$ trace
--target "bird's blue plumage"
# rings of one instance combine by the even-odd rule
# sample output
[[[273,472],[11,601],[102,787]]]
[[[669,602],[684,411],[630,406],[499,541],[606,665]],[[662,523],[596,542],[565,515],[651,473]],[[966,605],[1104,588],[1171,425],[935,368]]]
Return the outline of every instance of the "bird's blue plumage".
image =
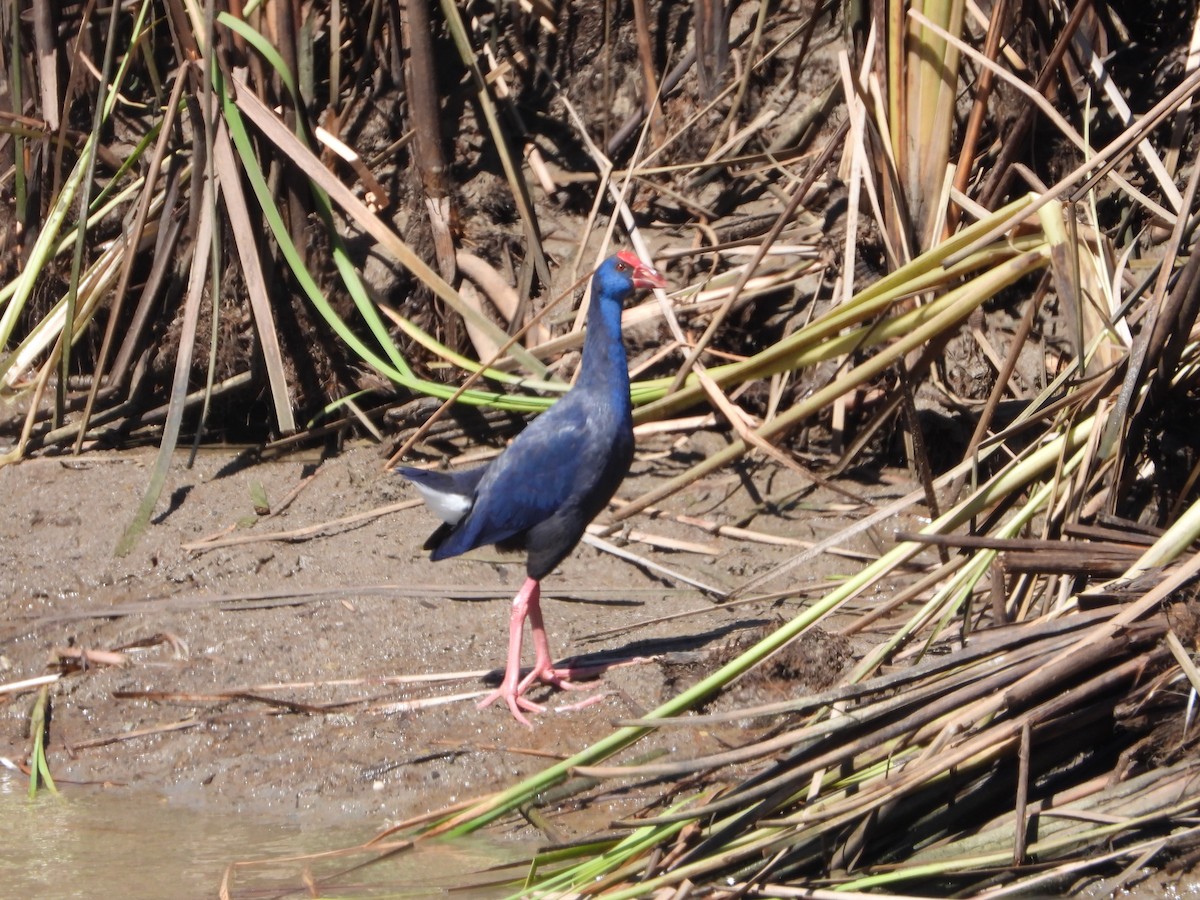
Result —
[[[535,420],[489,466],[453,474],[401,468],[397,471],[417,484],[425,495],[440,494],[438,506],[443,519],[450,518],[441,508],[465,510],[459,520],[445,522],[426,543],[433,560],[445,559],[488,544],[528,551],[527,571],[531,578],[542,579],[573,549],[590,521],[603,509],[628,471],[634,454],[627,360],[620,329],[621,309],[635,289],[635,264],[626,253],[605,260],[594,276],[580,375],[571,390]],[[660,286],[658,275],[647,269]]]

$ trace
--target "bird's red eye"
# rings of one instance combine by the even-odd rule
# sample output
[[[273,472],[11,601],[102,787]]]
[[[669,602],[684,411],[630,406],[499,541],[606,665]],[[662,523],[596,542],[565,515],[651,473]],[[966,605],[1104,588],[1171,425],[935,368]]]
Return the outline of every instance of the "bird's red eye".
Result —
[[[618,271],[624,271],[627,267],[627,265],[623,262],[618,262],[617,267]]]

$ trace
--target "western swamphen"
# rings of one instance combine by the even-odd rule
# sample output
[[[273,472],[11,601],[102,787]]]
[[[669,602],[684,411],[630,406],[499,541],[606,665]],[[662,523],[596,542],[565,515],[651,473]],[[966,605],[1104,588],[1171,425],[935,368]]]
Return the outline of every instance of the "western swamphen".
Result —
[[[482,708],[502,698],[518,721],[530,725],[522,711],[540,712],[543,708],[522,695],[535,680],[570,690],[570,671],[554,668],[540,608],[540,583],[575,547],[591,520],[606,506],[630,468],[634,447],[628,371],[621,330],[622,304],[637,290],[666,286],[660,274],[627,250],[603,261],[593,277],[583,356],[576,383],[565,395],[528,425],[499,457],[486,466],[460,472],[438,472],[398,466],[397,471],[416,485],[426,503],[443,521],[424,544],[436,562],[491,543],[503,550],[527,550],[526,579],[513,602],[509,626],[509,645],[505,675],[499,688],[479,704]],[[519,675],[525,618],[531,623],[535,652],[534,668],[522,679]]]

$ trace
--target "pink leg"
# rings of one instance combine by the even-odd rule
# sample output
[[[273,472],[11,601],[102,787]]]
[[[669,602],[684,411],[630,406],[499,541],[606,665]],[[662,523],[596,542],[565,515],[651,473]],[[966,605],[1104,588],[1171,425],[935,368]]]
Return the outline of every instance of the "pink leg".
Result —
[[[545,708],[521,696],[537,680],[565,690],[583,689],[569,681],[571,670],[554,668],[540,608],[540,583],[528,577],[513,602],[509,626],[509,646],[505,674],[500,686],[479,703],[479,709],[488,706],[500,699],[504,700],[515,718],[524,725],[533,727],[522,711],[543,712]],[[520,677],[524,622],[527,617],[530,621],[535,651],[535,665],[522,681]]]
[[[542,707],[520,696],[522,689],[520,685],[520,672],[524,622],[531,608],[537,609],[540,620],[540,583],[534,579],[528,577],[513,601],[509,626],[509,646],[505,674],[499,688],[478,703],[478,708],[485,708],[500,699],[504,699],[516,720],[529,727],[533,727],[521,709],[533,712],[544,711]]]
[[[540,597],[535,597],[528,610],[528,616],[531,627],[535,651],[535,663],[533,668],[520,683],[518,692],[524,692],[536,679],[563,690],[582,690],[587,688],[568,681],[572,674],[571,669],[558,669],[554,667],[540,608]]]

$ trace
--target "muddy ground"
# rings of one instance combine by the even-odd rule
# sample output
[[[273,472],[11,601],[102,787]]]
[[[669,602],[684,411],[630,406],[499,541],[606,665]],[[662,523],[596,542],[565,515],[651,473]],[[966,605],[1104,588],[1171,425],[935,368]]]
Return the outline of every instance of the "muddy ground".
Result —
[[[332,822],[390,823],[501,787],[610,732],[614,721],[650,709],[692,682],[762,626],[793,615],[804,598],[724,607],[703,591],[644,565],[651,563],[727,591],[793,556],[799,549],[715,534],[663,517],[637,516],[626,525],[652,540],[672,539],[692,545],[682,550],[656,547],[621,530],[610,539],[643,563],[582,546],[546,581],[543,604],[554,652],[595,662],[639,658],[649,660],[611,669],[595,687],[603,700],[580,711],[546,712],[527,730],[501,708],[476,709],[475,700],[496,681],[505,653],[508,601],[523,578],[523,559],[486,550],[434,565],[420,548],[434,521],[405,482],[384,472],[385,451],[362,444],[324,458],[314,452],[250,464],[234,449],[205,449],[191,469],[178,457],[152,526],[127,557],[113,556],[117,538],[139,503],[153,458],[151,450],[33,459],[0,470],[0,489],[8,513],[0,524],[0,683],[63,672],[53,687],[49,758],[53,774],[66,789],[163,796],[189,807]],[[664,503],[669,512],[797,539],[818,540],[849,521],[853,503],[808,489],[794,473],[751,466],[714,475]],[[725,442],[719,434],[697,431],[683,439],[659,437],[639,443],[639,459],[619,495],[628,499]],[[806,691],[836,675],[855,653],[848,641],[829,635],[767,680],[734,689],[780,696]],[[24,761],[32,691],[0,695],[0,755]],[[861,564],[828,555],[768,588],[814,587]],[[672,737],[671,749],[685,754],[720,743],[721,734],[706,733]],[[118,651],[123,665],[78,664],[79,651]],[[906,491],[902,476],[895,484],[851,485],[880,499]],[[588,695],[537,692],[551,709]],[[397,704],[446,697],[442,704],[413,709]]]

